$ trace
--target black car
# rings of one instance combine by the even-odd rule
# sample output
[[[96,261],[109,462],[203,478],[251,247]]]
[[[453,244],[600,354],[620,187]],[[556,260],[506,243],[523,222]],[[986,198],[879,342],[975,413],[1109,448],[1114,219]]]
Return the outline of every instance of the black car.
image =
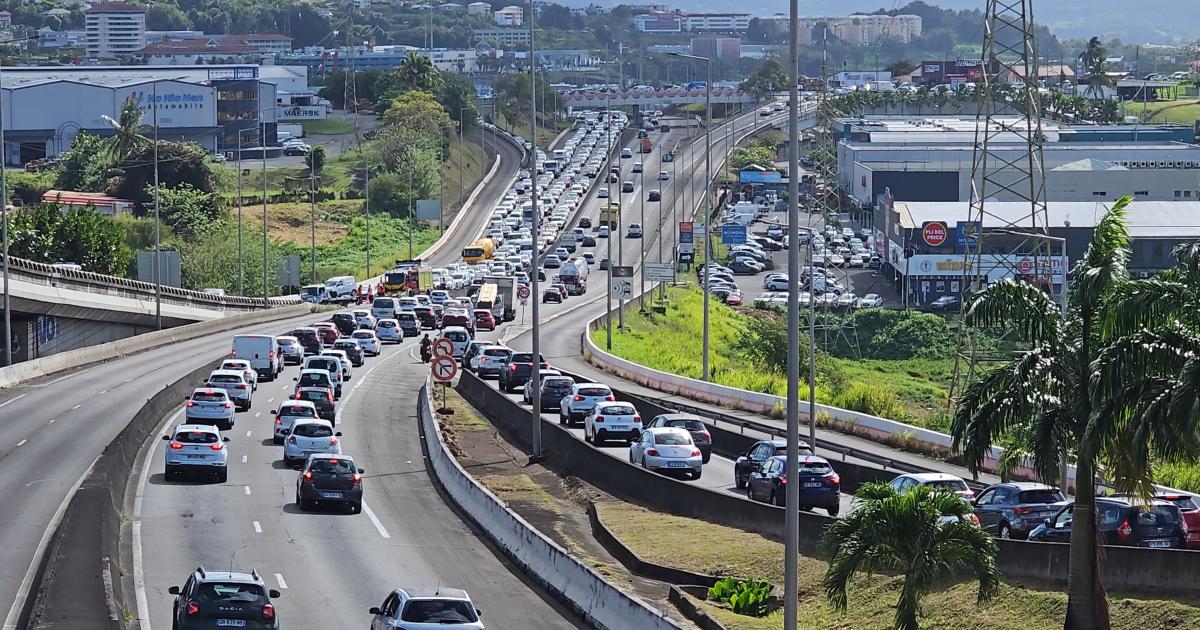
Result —
[[[174,596],[172,627],[178,630],[207,629],[214,627],[235,627],[250,630],[278,630],[279,622],[271,599],[280,597],[280,592],[267,588],[262,578],[253,570],[249,573],[218,571],[208,571],[199,566],[182,586],[171,586],[167,591]]]
[[[342,336],[348,336],[358,328],[357,322],[353,314],[349,312],[340,312],[334,314],[329,318],[337,327]]]
[[[582,246],[587,247],[596,247],[597,242],[594,236],[590,235],[585,235],[582,239]]]
[[[314,354],[319,354],[323,349],[322,341],[318,331],[314,328],[307,327],[294,329],[287,335],[295,337],[304,349],[305,355]]]
[[[563,300],[561,292],[551,286],[543,291],[542,302],[545,303],[562,303]]]
[[[657,190],[650,190],[648,193],[647,201],[654,202],[661,201],[661,191]]]
[[[1034,529],[1061,508],[1065,500],[1063,494],[1055,487],[1033,482],[999,483],[988,487],[979,494],[973,503],[980,526],[990,533],[1002,538],[1024,539]]]
[[[412,310],[423,329],[432,330],[438,328],[438,320],[431,306],[417,306]]]
[[[703,421],[695,416],[681,413],[660,414],[652,419],[646,428],[663,427],[675,427],[687,429],[691,435],[694,443],[701,452],[703,463],[708,463],[711,457],[712,449],[712,437]]]
[[[414,337],[419,335],[422,329],[422,326],[415,313],[409,311],[396,313],[396,318],[405,337]]]
[[[599,270],[606,270],[610,267],[610,262],[608,258],[602,258],[599,262],[598,266]]]
[[[1157,548],[1184,548],[1186,544],[1186,533],[1183,528],[1183,516],[1179,508],[1171,502],[1154,500],[1147,503],[1137,502],[1131,499],[1099,498],[1095,499],[1097,519],[1097,534],[1103,544]],[[1028,540],[1050,542],[1070,542],[1074,502],[1065,505],[1054,515],[1030,532]]]
[[[575,382],[573,378],[565,376],[545,376],[541,382],[541,391],[540,398],[542,411],[557,411],[560,407],[561,401],[565,396],[569,394]]]
[[[528,352],[518,352],[512,354],[507,363],[505,363],[499,374],[499,386],[501,390],[510,392],[515,391],[526,383],[531,375],[533,367],[533,354]],[[549,369],[549,365],[545,361],[544,356],[540,357],[542,369]]]
[[[825,509],[830,516],[836,517],[840,510],[840,478],[828,461],[821,457],[810,455],[801,455],[798,464],[799,507],[803,510],[819,507]],[[752,471],[747,483],[748,498],[755,501],[764,501],[781,506],[786,505],[787,476],[786,463],[786,456],[775,456],[770,458],[760,466],[758,470]]]
[[[581,217],[579,221],[578,226],[582,228],[588,228],[592,227],[592,220],[588,217]]]
[[[340,350],[344,351],[354,367],[361,367],[365,361],[365,353],[361,346],[356,341],[349,339],[340,339],[333,344],[333,350]]]
[[[735,484],[738,489],[745,488],[751,472],[760,469],[762,464],[771,457],[778,456],[786,456],[787,442],[781,438],[770,440],[757,441],[744,455],[738,457],[735,462]],[[804,455],[815,455],[807,442],[800,440],[799,445],[799,454]]]
[[[959,311],[960,307],[960,299],[956,296],[941,296],[926,306],[928,311],[935,312],[940,312],[949,313]]]
[[[297,485],[295,499],[299,508],[304,511],[319,505],[338,505],[346,507],[353,513],[361,512],[363,495],[362,476],[365,470],[357,467],[351,457],[343,454],[321,454],[316,456],[310,456],[297,479]]]
[[[322,387],[300,387],[296,393],[294,399],[312,402],[316,408],[318,418],[329,421],[332,425],[336,425],[336,409],[332,390]]]

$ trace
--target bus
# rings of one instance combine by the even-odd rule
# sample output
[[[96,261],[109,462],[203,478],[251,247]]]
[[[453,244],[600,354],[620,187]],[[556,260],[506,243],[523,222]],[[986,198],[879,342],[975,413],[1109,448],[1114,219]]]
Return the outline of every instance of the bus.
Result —
[[[491,238],[481,238],[462,250],[463,261],[472,264],[491,258],[494,250],[494,244]]]
[[[486,309],[492,312],[497,321],[503,321],[504,309],[503,301],[499,294],[497,285],[492,283],[486,283],[481,286],[476,298],[475,309]]]

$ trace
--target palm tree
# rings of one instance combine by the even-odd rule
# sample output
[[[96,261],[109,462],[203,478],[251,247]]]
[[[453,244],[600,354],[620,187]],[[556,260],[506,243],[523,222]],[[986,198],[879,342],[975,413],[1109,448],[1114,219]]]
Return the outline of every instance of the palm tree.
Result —
[[[1107,52],[1101,40],[1097,37],[1091,37],[1084,51],[1079,58],[1086,74],[1085,79],[1088,85],[1086,92],[1092,99],[1104,97],[1104,88],[1113,86],[1115,81],[1108,75]]]
[[[862,486],[856,494],[859,504],[850,514],[829,524],[823,532],[822,544],[832,555],[823,583],[827,598],[838,611],[847,609],[847,585],[856,572],[894,571],[903,573],[903,583],[897,604],[893,626],[897,630],[917,630],[921,598],[939,582],[963,568],[973,569],[979,582],[978,601],[986,601],[998,590],[1000,577],[995,559],[997,543],[977,525],[967,520],[973,509],[956,494],[921,485],[899,495],[890,485],[871,483]],[[943,523],[943,517],[953,517],[951,522]]]
[[[438,71],[428,56],[414,53],[406,55],[395,71],[402,90],[415,89],[432,92],[441,86],[442,80]]]
[[[1144,407],[1121,407],[1111,399],[1128,390],[1125,384],[1144,382],[1152,376],[1143,363],[1125,363],[1122,371],[1100,369],[1113,351],[1105,346],[1114,330],[1132,330],[1137,322],[1153,321],[1167,304],[1147,305],[1141,315],[1128,313],[1126,303],[1146,300],[1128,286],[1129,235],[1124,222],[1130,196],[1115,202],[1094,228],[1093,239],[1084,257],[1072,271],[1073,280],[1064,314],[1047,294],[1029,284],[1011,280],[994,284],[971,298],[964,315],[967,326],[1017,331],[1027,347],[1005,363],[984,373],[967,387],[957,406],[951,427],[955,448],[961,451],[973,472],[980,468],[992,445],[1000,440],[1016,440],[1032,454],[1032,463],[1042,480],[1059,479],[1057,468],[1062,458],[1072,451],[1076,459],[1074,521],[1070,545],[1068,603],[1065,629],[1109,628],[1108,604],[1100,573],[1095,524],[1095,486],[1099,464],[1106,465],[1105,473],[1119,490],[1146,493],[1151,482],[1150,456],[1174,457],[1195,443],[1194,426],[1191,433],[1176,432],[1191,425],[1156,413],[1135,414]]]
[[[115,164],[119,164],[127,160],[137,146],[148,141],[144,133],[142,122],[143,111],[135,100],[129,99],[123,104],[119,120],[108,119],[114,128],[114,134],[105,141],[107,157]]]

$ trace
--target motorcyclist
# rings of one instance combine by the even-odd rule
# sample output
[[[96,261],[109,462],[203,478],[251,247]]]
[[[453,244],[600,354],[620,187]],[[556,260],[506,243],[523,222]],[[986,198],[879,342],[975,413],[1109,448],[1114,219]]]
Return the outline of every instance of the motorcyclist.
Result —
[[[432,343],[427,332],[423,337],[420,343],[420,349],[422,360],[425,363],[429,362],[432,352]]]

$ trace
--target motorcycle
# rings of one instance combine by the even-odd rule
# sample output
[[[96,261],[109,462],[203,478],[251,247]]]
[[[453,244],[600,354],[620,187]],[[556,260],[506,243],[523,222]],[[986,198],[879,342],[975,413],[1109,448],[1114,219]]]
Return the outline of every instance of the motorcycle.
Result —
[[[427,363],[431,360],[432,352],[432,344],[423,344],[420,351],[422,360],[423,363]]]

